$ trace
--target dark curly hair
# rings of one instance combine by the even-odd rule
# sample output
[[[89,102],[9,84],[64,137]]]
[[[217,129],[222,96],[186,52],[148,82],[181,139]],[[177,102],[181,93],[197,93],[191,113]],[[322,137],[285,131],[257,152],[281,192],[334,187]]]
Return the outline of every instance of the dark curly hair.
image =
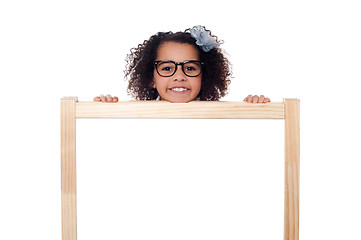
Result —
[[[215,101],[226,95],[232,74],[231,69],[231,65],[227,58],[225,57],[220,48],[215,48],[205,53],[196,43],[196,41],[189,32],[190,29],[187,29],[183,32],[159,32],[143,42],[143,44],[139,44],[137,48],[132,48],[126,59],[127,63],[126,70],[124,71],[126,79],[130,78],[127,93],[137,100],[155,100],[159,95],[157,89],[152,87],[153,82],[154,62],[157,56],[157,51],[160,45],[166,42],[173,42],[190,44],[196,47],[199,53],[200,61],[204,63],[204,66],[202,70],[202,79],[200,91],[195,100],[208,100]],[[216,37],[218,43],[222,43],[217,38]]]

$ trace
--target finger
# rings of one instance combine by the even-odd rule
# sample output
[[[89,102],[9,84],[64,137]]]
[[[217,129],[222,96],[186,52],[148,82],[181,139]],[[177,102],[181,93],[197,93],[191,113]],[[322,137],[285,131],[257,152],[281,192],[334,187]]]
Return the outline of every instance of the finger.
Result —
[[[118,97],[114,96],[113,98],[113,102],[118,102]]]
[[[106,102],[106,97],[104,95],[100,95],[99,97],[101,101],[102,102]]]
[[[264,101],[264,103],[266,103],[270,102],[270,99],[269,98],[265,98]]]
[[[99,97],[97,96],[98,97],[94,97],[93,101],[100,102],[101,101]]]
[[[264,97],[265,99],[264,95],[260,95],[259,99],[259,103],[264,103]]]
[[[258,103],[259,98],[258,95],[254,95],[256,96],[253,96],[253,103]]]
[[[107,94],[109,95],[106,95],[106,102],[113,102],[113,97],[112,99],[111,95]]]
[[[252,97],[251,95],[249,98],[248,96],[247,103],[252,103],[253,98]]]
[[[243,101],[246,101],[247,103],[248,99],[253,95],[247,95],[249,96],[245,97]]]

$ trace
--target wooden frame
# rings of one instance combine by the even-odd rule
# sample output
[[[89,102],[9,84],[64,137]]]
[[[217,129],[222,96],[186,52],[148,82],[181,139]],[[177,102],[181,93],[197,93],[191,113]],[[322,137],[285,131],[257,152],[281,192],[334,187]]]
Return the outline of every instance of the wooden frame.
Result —
[[[76,191],[76,118],[191,118],[214,119],[285,119],[285,181],[284,204],[284,240],[299,240],[299,179],[300,151],[300,101],[297,99],[286,99],[282,102],[269,103],[263,104],[250,104],[241,102],[195,101],[188,103],[172,103],[161,101],[136,101],[113,103],[85,102],[78,102],[77,97],[66,97],[61,99],[61,188],[62,210],[62,240],[77,240],[77,214]]]

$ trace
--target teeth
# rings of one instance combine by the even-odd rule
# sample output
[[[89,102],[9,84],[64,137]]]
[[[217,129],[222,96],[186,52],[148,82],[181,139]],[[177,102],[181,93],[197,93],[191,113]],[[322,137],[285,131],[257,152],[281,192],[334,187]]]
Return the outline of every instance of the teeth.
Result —
[[[189,89],[183,88],[172,88],[171,90],[179,92],[186,91]]]

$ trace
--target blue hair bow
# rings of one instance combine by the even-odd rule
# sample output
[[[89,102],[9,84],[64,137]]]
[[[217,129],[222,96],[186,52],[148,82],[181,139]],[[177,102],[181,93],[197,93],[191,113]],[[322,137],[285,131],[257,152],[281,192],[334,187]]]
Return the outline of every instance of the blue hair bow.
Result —
[[[191,36],[196,40],[196,44],[201,47],[204,52],[208,52],[212,49],[217,48],[219,48],[220,44],[219,42],[218,44],[216,37],[211,36],[210,32],[205,30],[205,28],[199,25],[195,26],[190,30],[190,32]]]

